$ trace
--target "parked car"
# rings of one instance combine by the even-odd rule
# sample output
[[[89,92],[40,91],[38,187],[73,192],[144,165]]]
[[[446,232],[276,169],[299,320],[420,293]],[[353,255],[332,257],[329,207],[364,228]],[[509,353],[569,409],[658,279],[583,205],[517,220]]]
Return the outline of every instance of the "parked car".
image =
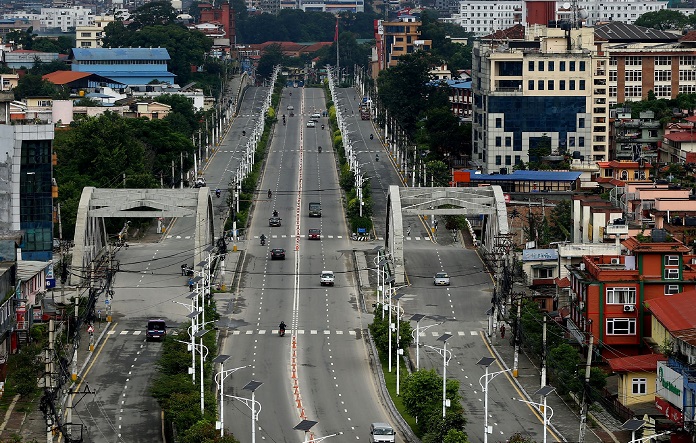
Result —
[[[157,340],[163,340],[166,335],[167,326],[165,320],[161,319],[150,319],[147,324],[146,333],[146,341]]]
[[[275,248],[271,250],[271,259],[274,260],[285,260],[285,250],[281,248]]]
[[[436,273],[433,279],[434,283],[434,285],[441,286],[439,285],[444,285],[449,286],[450,284],[450,279],[449,275],[445,272],[439,272],[437,273]]]
[[[321,286],[327,285],[332,286],[334,286],[335,277],[333,271],[329,271],[325,270],[321,272],[320,280]]]
[[[319,240],[321,237],[321,230],[319,229],[309,229],[308,234],[308,239],[313,240]]]
[[[281,218],[277,217],[270,217],[269,220],[269,226],[272,227],[280,227],[281,225]]]

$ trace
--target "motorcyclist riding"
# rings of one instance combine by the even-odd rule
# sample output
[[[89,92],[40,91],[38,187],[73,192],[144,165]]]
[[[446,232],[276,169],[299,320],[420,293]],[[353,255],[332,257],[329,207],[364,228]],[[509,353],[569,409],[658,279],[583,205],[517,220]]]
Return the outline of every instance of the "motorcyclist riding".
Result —
[[[379,154],[376,154],[376,156],[375,160],[378,161],[379,161]]]
[[[260,241],[262,246],[265,245],[266,238],[264,234],[263,233],[260,237]]]
[[[215,193],[218,198],[221,196],[221,193],[220,189],[216,189]]]
[[[278,217],[278,212],[279,211],[275,210],[273,212],[273,217]]]
[[[272,197],[272,191],[269,189],[267,194],[269,199]]]
[[[370,140],[373,140],[374,139],[374,135],[372,134],[370,134]]]
[[[285,335],[286,325],[284,322],[285,321],[281,321],[279,325],[279,334],[280,336],[284,336]]]
[[[244,129],[242,132],[243,137],[244,136],[246,136],[246,132]]]

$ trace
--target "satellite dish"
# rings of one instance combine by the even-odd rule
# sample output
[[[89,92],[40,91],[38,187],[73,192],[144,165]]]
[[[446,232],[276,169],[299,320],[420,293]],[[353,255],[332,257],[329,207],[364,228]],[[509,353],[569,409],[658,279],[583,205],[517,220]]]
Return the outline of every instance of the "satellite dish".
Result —
[[[570,10],[571,4],[567,2],[566,2],[562,4],[562,9],[568,10],[569,8]]]
[[[584,9],[580,9],[578,12],[578,17],[579,15],[580,19],[587,19],[589,15],[587,11]]]

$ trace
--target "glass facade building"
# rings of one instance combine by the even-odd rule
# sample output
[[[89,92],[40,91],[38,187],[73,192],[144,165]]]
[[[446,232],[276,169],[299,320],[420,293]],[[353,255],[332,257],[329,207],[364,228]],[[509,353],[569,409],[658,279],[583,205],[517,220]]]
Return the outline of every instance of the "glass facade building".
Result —
[[[22,140],[20,150],[20,228],[24,233],[24,238],[21,246],[23,259],[28,260],[48,261],[52,258],[53,218],[52,175],[52,140]]]

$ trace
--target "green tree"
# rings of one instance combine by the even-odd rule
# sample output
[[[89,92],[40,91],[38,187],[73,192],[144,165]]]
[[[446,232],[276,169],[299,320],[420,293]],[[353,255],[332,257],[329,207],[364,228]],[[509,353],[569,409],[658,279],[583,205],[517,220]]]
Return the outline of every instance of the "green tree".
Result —
[[[42,79],[42,75],[28,74],[19,79],[18,84],[13,90],[16,100],[24,99],[28,97],[52,97],[56,95],[56,86],[52,83]]]
[[[450,429],[447,433],[442,443],[467,443],[469,442],[467,434],[465,432],[454,429]]]
[[[30,74],[33,74],[43,76],[43,75],[58,71],[65,71],[70,70],[70,66],[66,63],[60,60],[56,60],[49,62],[44,62],[37,58],[34,63],[34,65],[29,71]]]
[[[196,113],[193,106],[193,102],[188,98],[179,94],[164,94],[157,97],[157,101],[161,103],[166,104],[172,107],[171,112],[164,120],[170,122],[172,128],[188,137],[192,135],[194,131],[198,129],[201,116]]]
[[[551,212],[550,216],[551,222],[550,228],[552,241],[571,241],[572,237],[569,229],[572,224],[572,211],[571,202],[568,200],[563,200],[558,202]]]
[[[528,437],[526,437],[518,433],[516,433],[511,436],[507,441],[507,443],[537,443],[532,439]]]
[[[579,392],[582,386],[579,378],[578,369],[580,362],[580,358],[575,348],[565,342],[551,349],[548,354],[547,363],[548,371],[553,381],[551,382],[556,388],[559,394],[564,395],[570,392]]]
[[[139,7],[132,13],[130,18],[131,22],[128,27],[130,30],[140,30],[145,27],[159,25],[166,25],[171,23],[176,19],[177,13],[170,2],[158,0],[147,3]]]
[[[17,49],[31,50],[33,46],[33,39],[37,36],[33,31],[33,27],[29,27],[26,31],[18,30],[14,30],[7,33],[3,38],[3,42],[13,43]]]
[[[268,79],[272,76],[273,68],[277,65],[284,65],[285,56],[283,54],[281,46],[278,44],[274,44],[266,47],[257,65],[257,75],[261,78]]]
[[[432,184],[434,186],[449,186],[449,183],[452,179],[450,171],[447,164],[442,161],[438,160],[434,160],[426,163],[426,170],[428,185]]]
[[[684,14],[677,10],[669,9],[664,9],[659,11],[645,13],[639,16],[634,23],[636,26],[640,26],[662,30],[682,30],[689,22],[689,18]]]
[[[430,150],[435,152],[440,156],[448,155],[457,156],[467,153],[465,147],[465,131],[458,118],[452,113],[451,109],[448,105],[435,108],[430,108],[424,111],[424,120],[418,123],[419,129],[417,136],[418,143],[428,144]],[[447,87],[437,87],[436,93],[441,93],[445,92]]]
[[[32,49],[38,51],[51,53],[52,52],[63,54],[67,54],[71,49],[75,47],[75,38],[67,36],[60,36],[56,39],[46,38],[34,38],[32,45]]]
[[[442,378],[436,373],[434,369],[429,370],[421,370],[411,373],[403,380],[400,392],[406,412],[413,417],[423,418],[433,413],[433,410],[441,411],[442,397]]]

